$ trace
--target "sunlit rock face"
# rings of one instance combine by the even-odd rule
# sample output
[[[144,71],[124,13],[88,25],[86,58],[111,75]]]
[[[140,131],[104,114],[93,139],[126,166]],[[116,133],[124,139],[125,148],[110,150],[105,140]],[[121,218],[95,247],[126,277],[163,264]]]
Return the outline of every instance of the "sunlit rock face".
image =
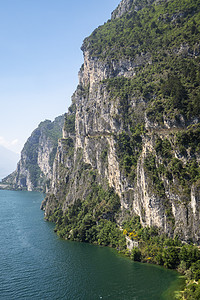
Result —
[[[53,163],[55,156],[57,148],[58,142],[58,138],[62,136],[62,130],[64,122],[64,116],[56,118],[52,123],[49,119],[40,123],[37,129],[35,129],[25,144],[21,153],[21,157],[17,166],[17,169],[10,175],[5,178],[2,182],[9,184],[10,188],[18,190],[38,191],[42,191],[46,192],[48,189],[52,178],[53,170]]]
[[[169,79],[169,66],[157,73],[159,50],[156,55],[150,51],[136,51],[134,55],[120,55],[119,57],[103,56],[93,51],[93,41],[89,37],[82,46],[84,61],[79,73],[79,84],[72,98],[72,105],[66,115],[63,131],[63,138],[59,140],[57,151],[53,165],[53,174],[48,168],[48,155],[43,144],[43,162],[41,167],[44,173],[50,173],[51,181],[49,192],[42,205],[47,219],[59,207],[64,211],[77,200],[85,200],[90,194],[92,184],[101,185],[105,189],[109,186],[119,195],[121,203],[121,213],[117,219],[120,224],[127,215],[139,215],[143,226],[157,226],[170,236],[179,236],[181,240],[199,242],[200,236],[199,221],[200,215],[200,182],[197,175],[191,175],[198,170],[200,158],[198,146],[193,146],[194,136],[198,136],[199,116],[186,117],[178,107],[167,111],[163,108],[165,104],[169,106],[174,96],[170,97],[167,84],[174,85]],[[129,19],[141,11],[146,5],[157,4],[168,1],[147,1],[122,0],[112,15],[111,22],[116,22],[125,16]],[[168,57],[197,59],[192,53],[199,53],[184,45],[170,49],[165,48],[160,64]],[[165,20],[166,14],[158,17],[166,22],[176,22],[177,18],[183,17],[177,12]],[[149,26],[154,30],[156,25],[152,22]],[[98,29],[93,34],[95,38],[98,33]],[[166,98],[162,98],[161,93],[165,93]],[[157,89],[152,88],[153,81]],[[179,84],[174,88],[179,91]],[[186,97],[182,88],[182,96]],[[131,52],[136,47],[134,43]],[[159,27],[156,34],[160,34]],[[41,166],[41,155],[39,160]]]
[[[143,226],[157,226],[170,236],[178,235],[181,239],[198,241],[200,236],[199,227],[199,187],[198,182],[190,187],[192,195],[185,200],[181,190],[176,190],[176,181],[171,182],[164,176],[160,178],[163,185],[164,194],[160,195],[158,191],[155,191],[152,175],[146,168],[146,161],[150,155],[154,155],[157,167],[164,159],[156,152],[155,143],[156,139],[168,139],[172,147],[172,158],[179,155],[177,150],[173,145],[175,123],[168,123],[164,130],[147,119],[145,112],[146,100],[136,96],[129,99],[131,109],[144,120],[145,128],[145,134],[141,135],[142,141],[140,154],[137,161],[134,179],[127,176],[120,165],[117,148],[117,136],[128,130],[125,125],[121,114],[120,99],[112,100],[111,96],[106,87],[106,83],[102,80],[109,77],[106,68],[98,70],[98,64],[102,65],[102,62],[95,61],[86,55],[86,71],[83,67],[79,74],[79,85],[72,99],[74,110],[66,115],[66,119],[74,114],[74,132],[63,130],[63,139],[59,143],[53,169],[51,192],[43,204],[47,218],[52,213],[59,203],[64,210],[77,199],[85,199],[89,193],[92,182],[88,172],[95,171],[95,182],[104,186],[106,182],[120,196],[122,215],[119,221],[120,223],[127,212],[139,215]],[[187,158],[182,155],[181,160],[187,165]],[[134,76],[134,66],[128,72]],[[121,61],[118,68],[121,69]],[[92,67],[88,69],[90,62]]]

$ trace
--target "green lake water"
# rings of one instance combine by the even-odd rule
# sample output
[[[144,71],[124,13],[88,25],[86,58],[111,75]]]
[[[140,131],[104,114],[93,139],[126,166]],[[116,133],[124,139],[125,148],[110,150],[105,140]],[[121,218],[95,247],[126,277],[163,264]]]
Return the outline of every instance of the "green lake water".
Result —
[[[82,243],[71,242],[59,239],[53,230],[54,225],[44,221],[43,213],[40,209],[40,205],[43,198],[41,193],[31,192],[0,191],[0,294],[0,299],[5,300],[28,299],[54,299],[85,300],[106,299],[121,300],[125,299],[142,300],[171,300],[173,291],[180,286],[180,281],[177,273],[163,268],[146,264],[134,263],[129,259],[119,255],[115,250]]]

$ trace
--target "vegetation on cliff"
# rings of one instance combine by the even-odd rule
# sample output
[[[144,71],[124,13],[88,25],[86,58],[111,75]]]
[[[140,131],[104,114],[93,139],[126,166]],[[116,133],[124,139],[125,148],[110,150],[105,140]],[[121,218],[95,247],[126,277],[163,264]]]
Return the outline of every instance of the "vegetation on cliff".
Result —
[[[200,15],[200,2],[195,0],[189,1],[175,1],[160,1],[159,4],[155,2],[151,5],[146,6],[137,12],[135,10],[131,10],[120,18],[108,21],[107,23],[97,29],[84,41],[83,48],[89,51],[91,57],[96,57],[103,60],[111,61],[127,59],[132,61],[136,60],[135,76],[131,78],[118,78],[108,79],[108,86],[112,91],[112,96],[119,97],[123,100],[135,95],[142,96],[147,103],[147,115],[150,120],[162,125],[164,121],[164,116],[170,119],[177,119],[179,122],[180,116],[184,116],[186,121],[200,114],[199,95],[200,71],[199,61]],[[148,64],[142,63],[142,58],[147,52],[150,56],[150,60]],[[138,62],[140,57],[141,63]]]
[[[154,1],[154,3],[150,5],[144,5],[143,9],[136,11],[134,9],[134,4],[132,10],[125,14],[120,18],[110,20],[105,24],[94,30],[93,32],[84,42],[83,48],[89,50],[91,56],[107,59],[135,58],[135,56],[145,52],[151,52],[157,59],[157,51],[161,49],[160,57],[167,52],[173,51],[175,47],[180,47],[184,44],[188,44],[192,47],[196,44],[199,33],[200,20],[199,16],[200,10],[200,4],[199,0],[174,0],[172,1]]]
[[[94,183],[90,192],[84,201],[78,199],[63,212],[61,207],[56,208],[53,214],[48,219],[56,223],[55,230],[60,237],[72,240],[92,243],[100,245],[109,246],[122,250],[126,248],[126,244],[125,239],[122,233],[118,228],[116,221],[116,215],[119,211],[120,207],[120,203],[119,196],[114,193],[113,189],[109,188],[106,190],[102,188],[103,187]],[[93,176],[92,171],[90,176]]]
[[[115,247],[126,254],[126,238],[132,239],[138,245],[128,254],[134,260],[159,264],[168,268],[177,269],[185,275],[189,283],[184,295],[185,299],[198,299],[200,282],[199,271],[200,251],[192,242],[199,243],[199,212],[200,168],[199,164],[200,154],[199,126],[200,110],[200,0],[147,1],[143,0],[141,9],[136,10],[134,4],[130,10],[119,18],[114,18],[98,28],[84,41],[83,49],[88,61],[81,69],[82,78],[75,94],[73,104],[66,116],[64,128],[66,137],[61,141],[62,150],[58,154],[56,181],[54,187],[55,195],[51,197],[51,209],[46,211],[48,219],[56,223],[56,231],[63,238]],[[112,74],[99,81],[94,80],[93,85],[88,85],[88,81],[102,73],[107,74]],[[154,223],[155,214],[162,229],[155,227],[141,226]],[[134,205],[141,216],[135,216]],[[134,218],[125,219],[128,213]],[[131,65],[132,70],[129,74],[128,69]],[[116,223],[122,225],[121,230]],[[115,162],[117,167],[113,169]]]
[[[135,242],[137,242],[137,247],[133,247],[130,253],[128,250],[126,253],[132,260],[142,262],[152,263],[160,265],[170,269],[175,269],[182,274],[185,275],[185,278],[187,285],[184,291],[178,296],[181,300],[183,295],[184,299],[193,300],[198,300],[200,295],[200,252],[199,248],[195,245],[191,244],[185,244],[181,242],[181,240],[176,237],[173,239],[162,233],[158,228],[154,227],[147,227],[143,228],[140,223],[140,219],[137,215],[123,222],[123,234]]]
[[[60,237],[71,240],[76,241],[92,243],[99,245],[108,246],[115,248],[119,251],[135,261],[157,264],[170,269],[175,269],[179,272],[184,275],[187,285],[185,289],[179,296],[180,300],[184,295],[184,299],[193,300],[199,300],[200,290],[200,253],[199,249],[196,245],[183,243],[178,237],[170,238],[157,227],[142,227],[139,216],[127,217],[120,229],[116,222],[117,215],[120,211],[120,203],[119,198],[112,189],[105,190],[101,187],[93,183],[92,189],[85,201],[77,200],[67,208],[64,213],[61,207],[57,207],[52,215],[48,219],[56,224],[55,230]],[[131,240],[136,244],[131,250],[127,250],[126,245]]]

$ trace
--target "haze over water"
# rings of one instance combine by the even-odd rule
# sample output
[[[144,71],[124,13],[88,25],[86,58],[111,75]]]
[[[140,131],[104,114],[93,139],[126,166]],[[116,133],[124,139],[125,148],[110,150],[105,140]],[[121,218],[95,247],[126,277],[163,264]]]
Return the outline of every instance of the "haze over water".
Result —
[[[86,300],[105,299],[121,300],[125,299],[142,300],[151,300],[172,299],[163,295],[173,282],[177,280],[177,273],[158,267],[145,264],[134,263],[129,259],[120,256],[112,249],[99,247],[87,244],[66,241],[58,238],[53,230],[54,225],[44,221],[43,213],[39,208],[44,195],[34,192],[0,191],[0,210],[1,214],[0,225],[0,299],[8,300],[25,299],[67,299],[71,300],[76,299]]]

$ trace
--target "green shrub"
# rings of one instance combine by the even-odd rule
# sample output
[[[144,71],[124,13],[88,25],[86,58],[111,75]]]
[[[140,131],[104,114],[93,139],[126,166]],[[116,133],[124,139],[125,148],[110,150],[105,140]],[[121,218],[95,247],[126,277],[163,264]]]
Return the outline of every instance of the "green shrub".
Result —
[[[138,247],[133,247],[133,249],[131,251],[131,255],[130,256],[133,261],[139,261],[140,263],[141,259],[141,252]]]

